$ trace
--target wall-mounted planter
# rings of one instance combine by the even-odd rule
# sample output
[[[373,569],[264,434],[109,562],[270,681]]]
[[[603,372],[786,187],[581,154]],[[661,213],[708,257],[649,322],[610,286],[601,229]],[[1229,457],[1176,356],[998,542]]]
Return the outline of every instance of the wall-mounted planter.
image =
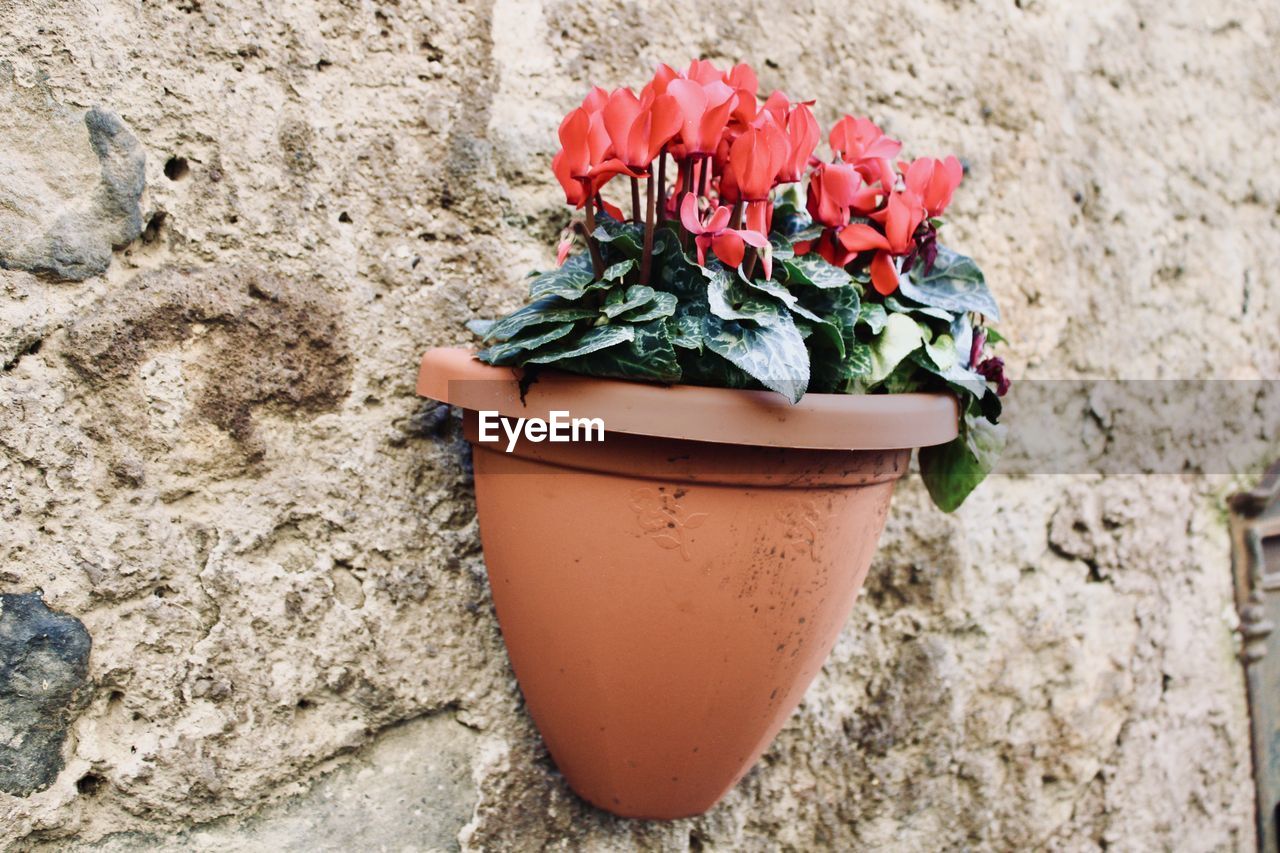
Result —
[[[894,484],[906,471],[912,448],[948,442],[957,435],[958,405],[950,395],[808,395],[796,406],[771,393],[603,380],[546,371],[521,399],[517,371],[480,364],[462,349],[433,349],[423,358],[417,392],[463,409],[466,434],[473,445],[476,494],[484,553],[498,620],[530,713],[570,786],[591,803],[621,816],[668,819],[700,814],[714,805],[747,771],[771,742],[826,659],[856,600],[885,521]],[[604,443],[532,443],[478,443],[478,411],[547,419],[556,409],[605,420]]]

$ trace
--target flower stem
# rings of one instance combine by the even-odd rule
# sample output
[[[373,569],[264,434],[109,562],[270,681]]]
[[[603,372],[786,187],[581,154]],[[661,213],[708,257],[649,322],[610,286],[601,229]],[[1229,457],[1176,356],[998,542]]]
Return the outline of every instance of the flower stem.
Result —
[[[745,206],[745,202],[741,199],[734,205],[729,227],[736,230],[741,228],[742,219]]]
[[[645,232],[640,280],[642,284],[649,284],[651,271],[655,225],[655,180],[651,170],[647,180]]]
[[[666,174],[666,164],[667,158],[666,147],[664,146],[659,155],[659,161],[657,174],[658,192],[657,213],[659,222],[665,221],[667,205]]]
[[[599,280],[603,277],[604,267],[598,244],[593,235],[596,227],[593,206],[593,199],[588,195],[584,208],[586,231],[586,239],[592,262],[595,280]]]
[[[706,155],[701,159],[701,164],[698,195],[701,197],[706,197],[708,178],[710,155]]]
[[[690,188],[693,178],[693,170],[692,165],[693,157],[689,156],[681,166],[682,171],[681,182],[681,193],[679,201],[678,210],[683,208],[684,198],[691,192]],[[681,240],[683,249],[687,252],[690,247],[690,233],[681,227]]]
[[[631,183],[632,207],[632,219],[637,222],[641,222],[641,212],[639,186],[639,180],[634,177],[630,179]]]

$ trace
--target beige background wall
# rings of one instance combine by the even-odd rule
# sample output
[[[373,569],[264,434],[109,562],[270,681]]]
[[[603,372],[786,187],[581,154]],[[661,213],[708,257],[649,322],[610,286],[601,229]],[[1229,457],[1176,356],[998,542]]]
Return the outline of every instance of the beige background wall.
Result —
[[[29,796],[0,795],[0,846],[200,849],[358,847],[504,849],[1248,850],[1253,842],[1247,723],[1233,637],[1222,483],[1189,477],[1035,477],[989,481],[954,518],[935,512],[916,479],[902,485],[866,592],[827,666],[765,759],[715,811],[700,819],[652,825],[614,820],[579,803],[556,775],[521,705],[487,596],[470,488],[457,430],[413,397],[414,361],[427,346],[468,342],[462,322],[517,305],[526,269],[548,262],[566,211],[547,167],[559,118],[590,85],[640,81],[656,61],[751,60],[766,86],[816,100],[824,125],[844,109],[871,115],[917,154],[958,153],[970,166],[944,236],[981,262],[1005,310],[1013,375],[1031,377],[1277,376],[1280,285],[1279,9],[1247,0],[806,2],[428,2],[424,0],[0,0],[0,209],[0,223],[38,236],[52,210],[83,200],[68,228],[85,238],[115,229],[80,115],[94,105],[119,114],[146,156],[141,235],[113,253],[107,272],[76,282],[0,270],[0,593],[42,590],[49,607],[81,619],[94,641],[87,681],[54,784]]]

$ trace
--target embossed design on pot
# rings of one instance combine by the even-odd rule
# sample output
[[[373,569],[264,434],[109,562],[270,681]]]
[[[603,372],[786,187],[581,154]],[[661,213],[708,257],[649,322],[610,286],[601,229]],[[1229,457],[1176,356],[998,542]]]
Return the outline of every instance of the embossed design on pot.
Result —
[[[709,514],[704,512],[690,512],[678,502],[678,496],[683,496],[683,491],[669,491],[667,486],[636,488],[631,494],[631,505],[641,530],[660,547],[669,550],[678,549],[685,560],[691,560],[685,531],[698,528],[704,524]]]
[[[784,525],[783,539],[790,546],[794,545],[815,561],[820,560],[819,552],[822,546],[819,531],[832,520],[833,514],[829,506],[825,508],[821,507],[816,499],[797,499],[780,507],[777,513],[778,520]]]

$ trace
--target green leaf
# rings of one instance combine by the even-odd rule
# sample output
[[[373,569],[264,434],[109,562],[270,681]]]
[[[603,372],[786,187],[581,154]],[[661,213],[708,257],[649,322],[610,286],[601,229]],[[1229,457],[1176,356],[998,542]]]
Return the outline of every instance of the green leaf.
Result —
[[[629,271],[637,266],[635,260],[627,259],[613,264],[606,268],[601,277],[603,281],[616,281],[621,282],[625,276]]]
[[[530,293],[532,298],[536,299],[546,296],[556,296],[570,300],[576,300],[589,290],[609,287],[607,283],[595,282],[590,258],[583,253],[569,258],[564,265],[556,269],[538,274],[530,284]]]
[[[791,259],[795,256],[791,243],[785,237],[775,234],[769,237],[771,256],[775,262]]]
[[[660,318],[669,317],[675,313],[678,303],[677,297],[673,294],[655,291],[653,301],[645,306],[619,316],[618,320],[636,324]]]
[[[635,334],[632,326],[608,325],[591,328],[574,342],[540,353],[534,357],[525,359],[525,363],[551,363],[581,356],[634,340]]]
[[[949,332],[955,343],[960,362],[967,364],[972,346],[973,340],[973,325],[969,314],[959,314],[954,316],[949,328]]]
[[[922,368],[944,380],[961,396],[979,400],[989,393],[987,381],[982,375],[960,364],[958,359],[951,367],[944,369],[938,367],[926,349],[916,355],[917,362]]]
[[[925,351],[932,362],[939,370],[945,372],[958,364],[958,355],[954,340],[949,334],[944,334],[931,341],[925,342]]]
[[[557,367],[586,375],[644,380],[671,383],[681,380],[681,370],[666,327],[661,320],[633,327],[634,337],[628,346],[612,346],[602,350],[558,362]]]
[[[812,321],[802,316],[793,316],[793,320],[810,350],[811,369],[815,360],[829,360],[836,364],[843,360],[844,350],[844,342],[839,330],[834,323],[821,320]]]
[[[772,280],[758,279],[751,281],[741,279],[750,288],[777,299],[785,305],[794,313],[811,321],[819,323],[826,322],[824,319],[801,304],[797,295],[788,290],[786,286]]]
[[[1004,446],[1007,433],[1006,428],[981,418],[966,416],[961,423],[961,434],[949,444],[922,448],[918,454],[922,478],[931,497],[937,506],[945,512],[951,512],[958,508],[972,491],[993,469]]]
[[[676,347],[701,352],[703,348],[703,331],[704,319],[709,312],[706,302],[685,302],[678,305],[674,315],[668,325],[671,343]]]
[[[860,310],[860,299],[857,289],[853,287],[824,290],[800,287],[796,292],[801,304],[811,311],[837,327],[841,334],[846,350],[853,346],[855,339],[855,328]]]
[[[858,342],[848,349],[844,363],[844,368],[847,378],[854,379],[869,376],[874,368],[874,354],[873,349],[869,344]]]
[[[899,288],[903,295],[924,305],[932,306],[958,313],[974,311],[999,320],[999,309],[985,282],[982,272],[971,258],[961,255],[946,247],[939,246],[935,263],[927,275],[921,266],[914,267],[910,273],[900,279]]]
[[[621,223],[602,213],[597,216],[598,225],[592,236],[613,256],[640,261],[643,254],[644,229],[642,225],[632,222]]]
[[[995,344],[1006,343],[1007,339],[999,332],[994,327],[986,326],[987,340],[988,343]]]
[[[874,335],[879,335],[886,325],[888,315],[882,304],[873,302],[862,302],[859,312],[858,322],[868,326]]]
[[[727,320],[713,314],[706,317],[704,323],[705,344],[710,350],[733,364],[766,387],[785,396],[793,403],[799,401],[807,388],[809,380],[809,357],[802,338],[788,314],[779,312],[778,319],[768,325],[750,326],[735,320]]]
[[[848,272],[831,264],[816,254],[810,254],[784,261],[780,265],[785,271],[788,283],[799,283],[821,288],[836,288],[848,286],[852,283],[853,279]]]
[[[503,318],[491,324],[483,338],[507,342],[526,328],[542,324],[571,322],[598,316],[597,309],[576,306],[572,303],[557,296],[545,296],[520,308]]]
[[[608,294],[602,312],[611,319],[631,310],[647,305],[655,299],[656,293],[652,288],[644,285],[632,285],[625,290],[615,289]]]
[[[566,323],[541,330],[536,334],[492,345],[476,354],[479,360],[495,365],[505,365],[516,364],[522,354],[532,352],[545,345],[563,338],[571,333],[576,326],[572,323]]]
[[[890,311],[901,313],[908,313],[917,314],[943,320],[950,324],[957,315],[943,309],[930,306],[905,304],[892,296],[887,296],[884,301],[885,307]]]
[[[665,226],[662,230],[664,237],[662,248],[658,254],[660,258],[658,281],[648,282],[659,289],[674,293],[683,299],[698,297],[706,291],[706,279],[703,269],[690,259],[685,253],[676,234],[672,231],[670,226]]]
[[[888,394],[894,394],[909,393],[921,390],[930,384],[930,374],[921,369],[920,365],[912,358],[908,358],[899,363],[897,367],[879,384],[878,389]]]
[[[782,306],[756,289],[746,287],[732,274],[720,266],[705,271],[708,280],[707,297],[711,313],[724,320],[748,320],[764,325],[773,324],[786,315]]]
[[[490,319],[477,319],[468,320],[465,325],[468,330],[481,339],[485,339],[489,337],[489,332],[498,321]]]
[[[790,243],[815,240],[819,237],[824,229],[822,225],[814,222],[805,210],[780,204],[775,209],[772,221],[772,232]]]
[[[919,325],[906,314],[889,314],[883,331],[872,344],[872,354],[873,368],[868,380],[873,384],[883,380],[908,356],[920,347],[924,339]]]

